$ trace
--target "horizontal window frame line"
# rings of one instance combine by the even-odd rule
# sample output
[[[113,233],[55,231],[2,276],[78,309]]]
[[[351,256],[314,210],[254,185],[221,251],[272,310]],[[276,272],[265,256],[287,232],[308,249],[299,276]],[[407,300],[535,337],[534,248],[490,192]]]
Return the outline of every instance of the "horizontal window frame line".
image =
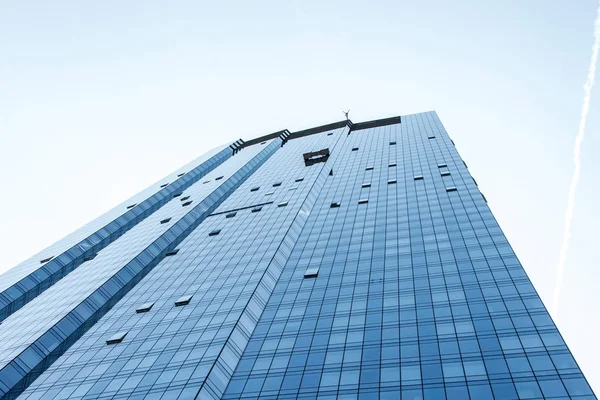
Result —
[[[15,382],[6,390],[0,387],[0,397],[7,395],[11,398],[15,398],[19,395],[58,358],[63,354],[157,265],[164,259],[166,252],[172,251],[199,226],[202,222],[255,172],[280,147],[281,139],[276,139],[250,160],[218,188],[195,206],[158,238],[76,306],[72,308],[56,323],[23,348],[21,352],[0,370],[0,382]],[[23,361],[33,349],[38,358],[37,365]],[[23,373],[17,382],[12,375],[15,368]],[[52,343],[50,347],[44,346],[46,342]]]
[[[230,209],[225,211],[213,213],[208,216],[209,217],[220,215],[232,212],[235,212],[243,210],[250,209],[256,207],[260,207],[274,203],[275,202],[272,201],[268,202],[260,203],[248,206],[238,208],[234,209]]]
[[[155,193],[126,211],[60,254],[56,254],[53,258],[8,287],[0,293],[0,322],[5,319],[84,263],[86,258],[99,252],[115,241],[146,218],[158,210],[172,199],[174,194],[181,192],[188,188],[231,157],[233,152],[226,146],[225,148]]]

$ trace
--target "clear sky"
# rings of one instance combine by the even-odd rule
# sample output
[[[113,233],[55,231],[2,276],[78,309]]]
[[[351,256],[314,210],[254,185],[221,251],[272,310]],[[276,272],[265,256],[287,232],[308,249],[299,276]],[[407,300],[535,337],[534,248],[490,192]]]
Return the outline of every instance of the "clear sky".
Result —
[[[342,110],[349,109],[354,122],[435,109],[488,200],[490,206],[546,305],[551,306],[569,184],[573,170],[572,149],[577,130],[593,39],[593,26],[597,5],[596,0],[506,0],[298,1],[244,2],[192,1],[3,1],[0,5],[0,177],[2,181],[0,239],[0,273],[59,239],[214,146],[240,138],[247,139],[286,128],[293,131],[343,119]],[[576,197],[574,222],[557,325],[596,392],[600,392],[600,348],[598,344],[600,293],[598,245],[600,169],[595,161],[600,149],[600,87],[593,93],[582,157],[582,173]]]

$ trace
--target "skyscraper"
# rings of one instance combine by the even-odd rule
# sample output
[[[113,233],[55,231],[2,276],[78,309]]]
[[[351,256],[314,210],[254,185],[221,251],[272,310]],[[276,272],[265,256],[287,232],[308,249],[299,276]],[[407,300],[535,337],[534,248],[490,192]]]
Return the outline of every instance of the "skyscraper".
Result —
[[[388,399],[596,399],[435,112],[417,114],[355,124],[347,120],[294,133],[285,130],[245,142],[240,140],[207,153],[0,277],[0,395],[2,399],[226,399],[251,398]]]

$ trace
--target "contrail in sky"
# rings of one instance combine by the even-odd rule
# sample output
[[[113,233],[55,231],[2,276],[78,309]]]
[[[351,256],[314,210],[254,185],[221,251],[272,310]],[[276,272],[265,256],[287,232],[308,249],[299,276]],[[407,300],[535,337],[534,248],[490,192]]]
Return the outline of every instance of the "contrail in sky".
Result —
[[[561,247],[553,300],[552,311],[553,317],[557,319],[560,294],[571,232],[571,228],[574,212],[575,194],[580,174],[580,155],[582,143],[585,135],[585,127],[589,110],[591,92],[595,81],[596,67],[600,45],[600,2],[599,4],[595,21],[594,34],[594,43],[592,49],[592,53],[586,81],[584,87],[584,95],[578,131],[575,142],[573,153],[574,169],[569,190],[567,207],[565,215],[565,223],[562,243]]]

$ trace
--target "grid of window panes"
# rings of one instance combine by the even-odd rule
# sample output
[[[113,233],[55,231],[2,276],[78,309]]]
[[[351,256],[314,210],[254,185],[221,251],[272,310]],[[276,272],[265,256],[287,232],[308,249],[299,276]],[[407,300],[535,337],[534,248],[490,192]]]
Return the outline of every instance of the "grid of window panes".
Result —
[[[18,355],[16,368],[35,370],[45,332],[60,332],[61,323],[82,300],[94,299],[93,291],[123,273],[123,266],[132,259],[150,263],[145,253],[161,238],[192,217],[198,223],[177,236],[184,238],[174,246],[163,246],[168,255],[117,300],[97,322],[71,318],[88,330],[64,346],[60,356],[44,355],[49,366],[18,398],[22,399],[290,399],[294,398],[345,399],[596,399],[500,229],[477,186],[434,112],[401,117],[403,122],[360,129],[344,126],[283,141],[288,135],[244,147],[205,176],[0,324],[0,370]],[[304,154],[330,154],[306,163]]]
[[[424,399],[534,399],[553,398],[596,399],[590,389],[482,197],[478,189],[434,112],[404,117],[401,124],[352,132],[342,150],[348,154],[331,165],[334,172],[299,238],[238,365],[223,398]],[[306,269],[318,267],[317,278],[304,278]],[[340,202],[339,207],[331,208],[331,202]]]
[[[291,141],[278,151],[228,198],[185,240],[179,245],[177,254],[167,258],[156,267],[22,394],[21,398],[55,397],[60,398],[128,398],[137,396],[163,398],[193,398],[200,390],[224,392],[227,381],[219,381],[216,370],[219,365],[226,365],[232,373],[237,363],[235,355],[224,352],[229,341],[237,343],[234,330],[239,324],[250,334],[254,327],[250,318],[244,316],[245,310],[258,318],[271,291],[265,293],[262,303],[251,303],[251,297],[262,286],[275,285],[277,269],[270,266],[284,264],[276,258],[286,258],[301,225],[306,221],[306,202],[317,185],[323,185],[328,174],[323,163],[306,168],[300,155],[317,147],[333,146],[342,134],[334,135],[316,135]],[[117,346],[107,346],[106,341],[116,334],[122,337],[126,336]],[[256,204],[264,204],[259,212],[252,212]],[[187,303],[178,307],[175,303],[185,297]],[[151,309],[141,313],[135,312],[142,306],[147,307]],[[234,217],[226,218],[230,210],[237,210]],[[238,153],[243,154],[260,145],[255,145]]]
[[[52,245],[6,272],[0,278],[0,322],[80,265],[169,201],[172,195],[189,187],[200,177],[207,173],[231,156],[231,151],[224,145],[207,153],[169,175],[158,182]]]
[[[161,254],[160,248],[168,247],[169,240],[173,240],[179,224],[198,218],[193,206],[184,207],[183,199],[197,203],[201,208],[205,201],[214,197],[230,181],[209,179],[209,183],[198,182],[176,197],[114,242],[98,253],[96,257],[79,267],[8,318],[0,326],[0,379],[3,392],[17,392],[22,382],[31,380],[39,370],[39,366],[44,364],[64,351],[64,345],[58,346],[61,342],[69,346],[77,337],[78,329],[87,327],[94,322],[94,311],[104,304],[110,304],[120,286],[132,283],[140,268]],[[215,169],[208,176],[236,176],[258,157],[261,148],[247,148]],[[160,222],[170,217],[169,224]]]

